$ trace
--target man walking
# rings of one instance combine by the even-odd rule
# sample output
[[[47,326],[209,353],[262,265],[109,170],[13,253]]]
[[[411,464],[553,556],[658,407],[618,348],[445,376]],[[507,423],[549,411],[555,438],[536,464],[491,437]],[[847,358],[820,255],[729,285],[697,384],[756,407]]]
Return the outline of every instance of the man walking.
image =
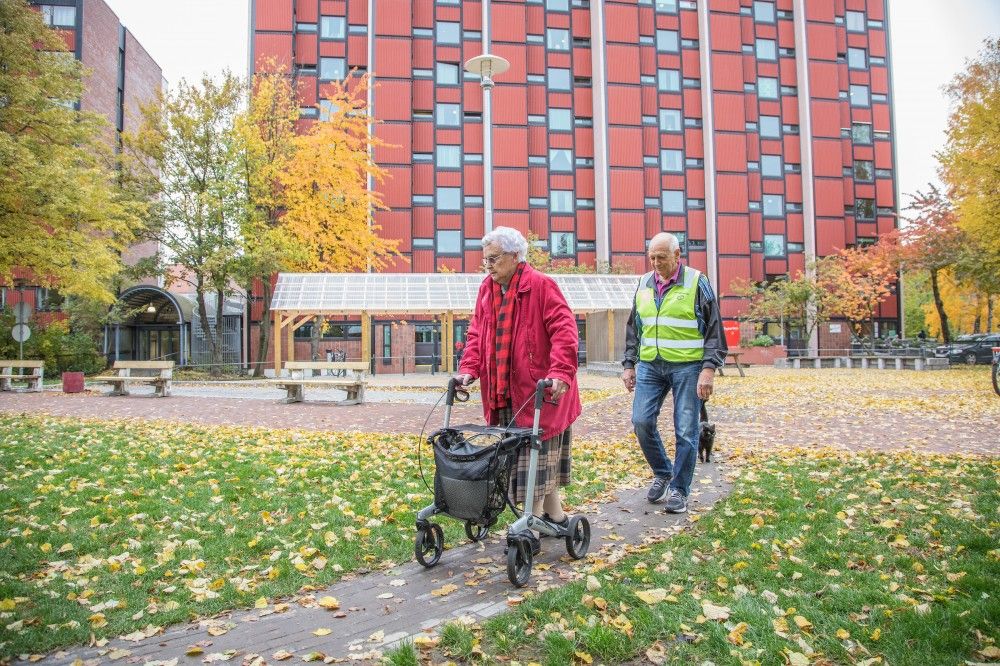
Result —
[[[701,402],[711,397],[715,372],[724,362],[727,350],[717,299],[707,278],[695,269],[681,264],[679,243],[675,236],[666,232],[655,235],[649,243],[648,257],[653,269],[641,278],[626,329],[626,343],[622,379],[627,390],[634,393],[632,422],[643,453],[655,476],[646,498],[653,503],[666,499],[666,512],[685,513],[696,461]],[[673,463],[667,456],[657,426],[657,420],[667,392],[673,392],[673,415],[676,445]]]

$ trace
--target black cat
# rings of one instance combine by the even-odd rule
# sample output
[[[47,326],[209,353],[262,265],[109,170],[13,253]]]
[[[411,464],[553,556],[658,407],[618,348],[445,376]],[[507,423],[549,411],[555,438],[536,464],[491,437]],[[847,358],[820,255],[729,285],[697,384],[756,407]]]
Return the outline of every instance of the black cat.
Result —
[[[716,433],[716,425],[709,422],[705,403],[703,402],[701,407],[700,430],[698,452],[699,461],[706,463],[710,461]]]

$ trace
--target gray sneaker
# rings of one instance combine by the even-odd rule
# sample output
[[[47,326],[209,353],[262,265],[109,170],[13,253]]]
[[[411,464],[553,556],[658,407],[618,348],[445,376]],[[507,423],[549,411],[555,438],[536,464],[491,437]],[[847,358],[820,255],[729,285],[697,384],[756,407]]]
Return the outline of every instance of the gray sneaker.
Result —
[[[665,477],[655,477],[654,480],[647,493],[647,501],[651,503],[655,503],[664,499],[668,492],[671,476]]]
[[[671,488],[665,506],[665,511],[668,513],[683,513],[687,512],[687,499],[680,491],[675,488]]]

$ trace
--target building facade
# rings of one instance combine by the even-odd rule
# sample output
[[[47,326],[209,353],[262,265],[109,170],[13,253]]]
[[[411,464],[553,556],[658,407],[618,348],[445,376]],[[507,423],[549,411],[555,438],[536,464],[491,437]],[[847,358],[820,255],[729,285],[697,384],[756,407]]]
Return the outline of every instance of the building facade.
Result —
[[[707,273],[722,296],[723,316],[734,319],[744,304],[728,291],[736,277],[763,281],[804,270],[809,261],[849,246],[868,244],[895,227],[897,205],[887,0],[496,0],[484,3],[448,0],[251,0],[251,71],[274,59],[295,71],[303,117],[318,118],[329,81],[368,71],[375,83],[371,101],[378,136],[390,145],[376,149],[375,159],[391,176],[380,189],[390,210],[376,214],[385,236],[396,239],[406,260],[394,263],[390,272],[479,271],[484,220],[483,96],[477,75],[463,71],[463,62],[485,51],[507,58],[511,69],[497,77],[492,96],[492,144],[493,222],[535,234],[553,257],[590,265],[607,264],[645,271],[645,240],[663,229],[679,235],[687,262]],[[899,305],[894,294],[877,313],[882,332],[899,327]],[[847,326],[820,330],[820,348],[845,347],[849,341]]]

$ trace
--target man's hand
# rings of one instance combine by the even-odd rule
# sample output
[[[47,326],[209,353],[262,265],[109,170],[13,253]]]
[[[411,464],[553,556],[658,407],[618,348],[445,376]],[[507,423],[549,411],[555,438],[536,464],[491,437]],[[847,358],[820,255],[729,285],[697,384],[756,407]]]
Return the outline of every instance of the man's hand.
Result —
[[[550,391],[550,398],[552,402],[556,402],[567,392],[569,385],[565,382],[559,379],[551,378],[552,384]]]
[[[700,372],[697,383],[697,394],[700,399],[704,401],[709,399],[713,392],[713,385],[715,373],[715,368],[705,368]]]
[[[623,372],[621,377],[625,387],[629,392],[633,392],[636,384],[636,372],[634,368],[626,368]]]
[[[458,382],[459,386],[465,387],[471,385],[475,380],[471,375],[467,374],[458,374],[453,377]]]

